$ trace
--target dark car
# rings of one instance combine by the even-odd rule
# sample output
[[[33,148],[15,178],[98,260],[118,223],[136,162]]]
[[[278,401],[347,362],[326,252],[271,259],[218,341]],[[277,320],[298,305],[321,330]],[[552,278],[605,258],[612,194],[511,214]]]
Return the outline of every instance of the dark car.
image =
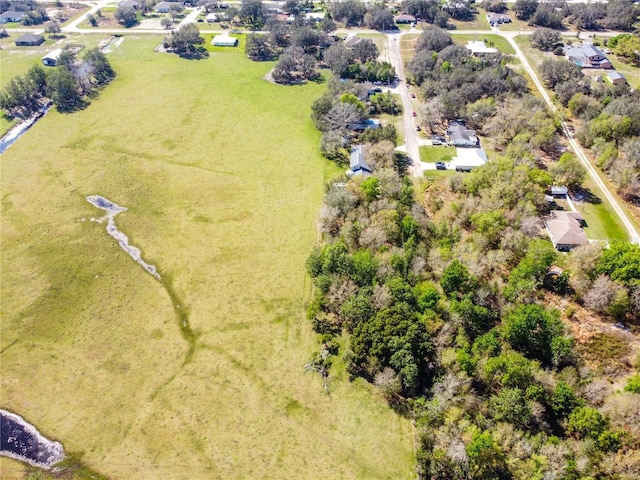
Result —
[[[421,131],[421,129],[420,125],[416,125],[416,131]]]
[[[446,170],[446,166],[444,162],[440,161],[439,161],[435,163],[435,165],[437,170]]]

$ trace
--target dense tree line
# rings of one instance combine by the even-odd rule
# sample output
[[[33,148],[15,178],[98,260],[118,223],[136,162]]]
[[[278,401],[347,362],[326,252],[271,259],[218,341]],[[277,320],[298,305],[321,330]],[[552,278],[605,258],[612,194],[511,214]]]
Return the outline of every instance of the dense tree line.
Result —
[[[632,31],[637,23],[640,12],[640,7],[632,0],[615,0],[604,3],[580,3],[570,4],[562,1],[554,2],[540,2],[536,0],[516,0],[513,9],[518,19],[528,21],[529,24],[544,27],[559,29],[565,20],[577,28],[587,30],[598,30],[606,28],[613,30]]]
[[[416,425],[418,473],[424,479],[563,478],[631,479],[640,476],[640,414],[636,408],[639,382],[632,376],[618,393],[582,355],[583,350],[569,334],[568,321],[578,307],[596,316],[633,325],[640,317],[640,247],[624,242],[607,249],[590,244],[567,255],[559,255],[547,239],[539,217],[549,211],[545,194],[552,182],[580,183],[585,175],[576,159],[567,153],[548,168],[539,159],[543,150],[546,157],[556,155],[557,125],[540,100],[528,95],[517,74],[500,71],[507,66],[498,61],[486,69],[493,77],[474,77],[518,86],[511,92],[505,86],[466,96],[447,114],[461,116],[493,139],[500,156],[467,174],[456,174],[447,181],[430,184],[418,192],[395,162],[386,161],[369,176],[330,185],[319,216],[322,244],[313,250],[306,265],[316,290],[307,314],[322,343],[311,364],[328,379],[334,357],[341,356],[351,374],[369,380],[397,411],[410,416]],[[482,67],[466,67],[467,62],[483,64],[458,52],[444,32],[434,31],[422,35],[410,70],[434,110],[440,108],[438,95],[464,86],[450,71],[464,68],[470,76],[482,74]],[[347,124],[364,119],[374,102],[360,95],[355,84],[332,80],[327,93],[313,104],[312,118],[323,134],[323,146],[335,138],[334,151],[323,150],[326,156],[341,150],[338,161],[345,160],[346,146],[363,140],[349,135]],[[564,273],[548,275],[552,264],[563,266]],[[341,351],[337,337],[347,336],[346,347]],[[551,305],[573,305],[562,312]],[[438,93],[428,82],[439,82]]]
[[[99,50],[95,48],[86,51],[82,59],[77,58],[75,53],[70,50],[65,50],[58,59],[59,66],[45,71],[41,65],[35,65],[24,75],[15,77],[9,81],[0,94],[0,106],[10,117],[27,118],[41,109],[47,101],[51,100],[56,108],[62,112],[69,112],[82,108],[88,104],[88,99],[95,94],[96,89],[104,87],[115,77],[115,73],[105,55]]]

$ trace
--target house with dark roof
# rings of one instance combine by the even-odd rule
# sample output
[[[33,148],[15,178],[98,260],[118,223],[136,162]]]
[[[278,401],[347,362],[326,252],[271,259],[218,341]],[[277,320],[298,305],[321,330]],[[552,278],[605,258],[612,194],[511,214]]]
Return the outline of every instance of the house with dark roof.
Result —
[[[619,85],[627,83],[625,76],[619,72],[614,70],[607,73],[606,78],[611,84],[615,85]]]
[[[582,227],[584,224],[584,219],[579,212],[559,211],[555,210],[551,212],[550,217],[546,219],[545,226],[555,248],[560,251],[568,251],[578,246],[588,244],[589,241]]]
[[[373,169],[367,164],[362,146],[358,145],[353,147],[352,148],[350,160],[350,168],[346,175],[351,177],[358,176],[368,176],[372,174]]]
[[[11,22],[15,22],[15,23],[19,22],[23,19],[25,12],[10,10],[0,14],[0,23],[3,24]]]
[[[567,59],[576,65],[582,68],[596,68],[607,69],[612,68],[612,64],[603,52],[596,47],[590,44],[586,44],[584,45],[575,47],[571,46],[564,47],[564,52]]]
[[[380,128],[380,121],[376,119],[368,119],[364,121],[359,123],[354,123],[349,125],[349,129],[355,131],[362,132],[368,129],[374,130]]]
[[[490,12],[486,14],[486,17],[488,21],[492,27],[497,26],[504,23],[511,23],[511,20],[508,14],[496,13],[492,13]]]
[[[364,38],[356,36],[351,36],[346,39],[345,38],[344,45],[345,47],[351,49],[361,42],[364,41]]]
[[[15,41],[15,46],[38,46],[44,43],[45,39],[42,35],[26,33],[19,37]]]
[[[474,130],[467,129],[461,122],[451,121],[447,129],[447,135],[449,138],[449,144],[456,147],[475,147],[479,145],[479,141]]]

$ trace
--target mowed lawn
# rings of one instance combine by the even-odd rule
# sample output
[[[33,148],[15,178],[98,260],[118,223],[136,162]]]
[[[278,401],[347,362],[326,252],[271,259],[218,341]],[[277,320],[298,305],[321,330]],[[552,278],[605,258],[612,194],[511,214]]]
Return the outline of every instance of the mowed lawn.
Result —
[[[52,112],[2,155],[1,292],[1,371],[2,407],[17,412],[71,452],[84,452],[85,463],[112,479],[315,478],[414,478],[413,435],[409,421],[394,414],[369,385],[360,380],[350,383],[343,366],[332,373],[331,394],[325,394],[321,377],[303,368],[319,345],[304,312],[312,290],[303,265],[316,240],[315,219],[321,203],[326,165],[319,153],[320,136],[310,121],[310,105],[326,87],[318,84],[292,87],[275,86],[262,79],[273,64],[249,62],[240,51],[214,52],[207,60],[191,61],[152,51],[162,39],[125,37],[123,44],[108,55],[119,77],[85,110],[67,116]],[[91,194],[101,195],[129,209],[116,217],[116,224],[158,269],[171,293],[129,257],[106,232],[106,224],[90,221],[103,215],[84,199]],[[16,461],[0,460],[1,478],[19,478],[21,467]],[[190,342],[182,333],[176,303],[186,314],[197,339]]]

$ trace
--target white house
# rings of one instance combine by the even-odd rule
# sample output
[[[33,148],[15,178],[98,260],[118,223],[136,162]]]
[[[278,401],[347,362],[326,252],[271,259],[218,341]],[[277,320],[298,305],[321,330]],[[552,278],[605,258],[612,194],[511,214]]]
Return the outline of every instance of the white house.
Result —
[[[47,66],[56,66],[58,61],[59,56],[60,56],[63,51],[62,49],[55,49],[50,52],[41,59],[44,65]]]
[[[212,45],[217,46],[224,46],[235,47],[238,43],[238,39],[227,35],[222,34],[214,37],[212,41]]]
[[[486,46],[484,41],[468,41],[465,47],[473,53],[471,54],[481,54],[498,53],[498,49],[496,48]]]
[[[206,15],[205,20],[208,23],[214,23],[218,21],[219,20],[218,15],[219,14],[214,13],[210,13]]]
[[[470,171],[474,168],[484,165],[487,161],[487,157],[485,151],[481,148],[456,148],[456,157],[452,158],[452,163],[456,171]]]

